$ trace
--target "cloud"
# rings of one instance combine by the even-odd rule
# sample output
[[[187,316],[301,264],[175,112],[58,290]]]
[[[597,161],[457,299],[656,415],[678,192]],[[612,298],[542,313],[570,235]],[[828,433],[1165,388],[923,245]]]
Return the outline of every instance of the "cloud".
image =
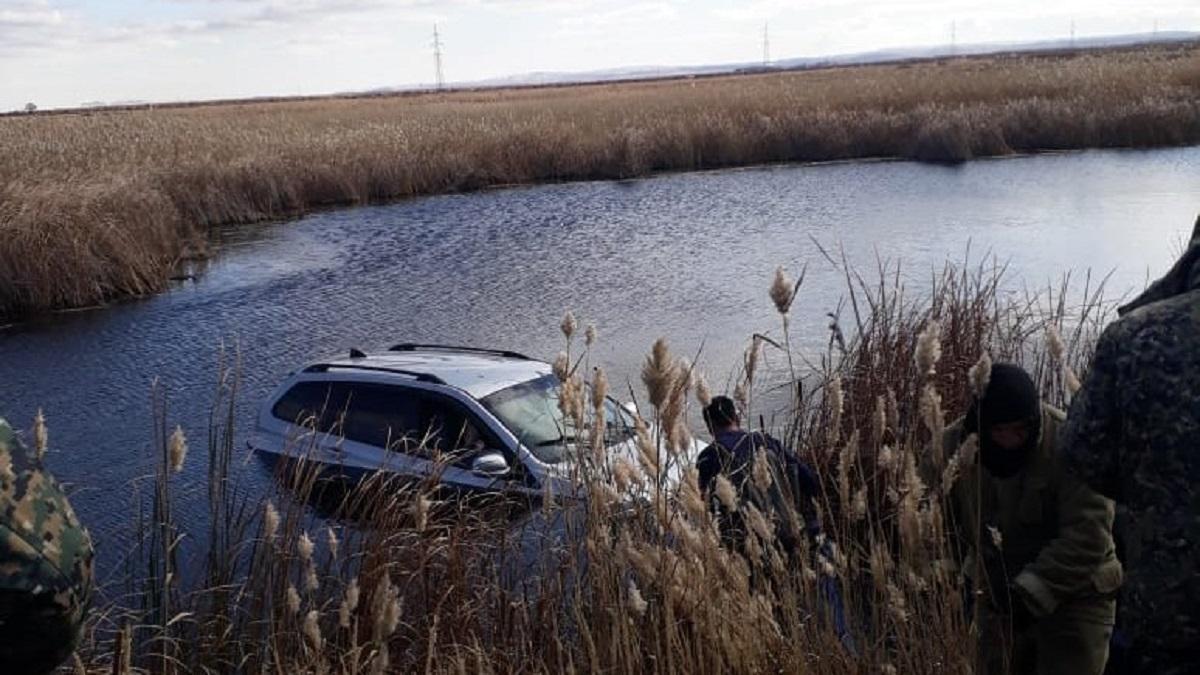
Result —
[[[195,37],[212,38],[235,32],[258,30],[285,29],[367,15],[387,9],[422,10],[440,5],[434,0],[244,0],[167,0],[171,5],[193,7],[198,10],[195,18],[164,20],[140,19],[106,22],[79,12],[68,10],[49,0],[16,0],[0,11],[0,55],[75,48],[89,45],[120,44],[169,44]]]
[[[52,7],[47,2],[17,2],[4,8],[0,8],[0,30],[16,28],[35,28],[59,25],[64,21],[63,12]]]
[[[113,23],[103,23],[61,10],[44,9],[40,14],[25,12],[21,17],[40,16],[44,19],[36,25],[30,21],[6,23],[0,19],[0,56],[25,54],[79,48],[95,45],[170,46],[190,39],[213,40],[231,33],[256,30],[286,29],[306,24],[317,24],[355,14],[363,14],[384,6],[383,2],[355,0],[302,0],[285,2],[264,2],[260,0],[208,0],[205,5],[223,5],[222,11],[198,18],[170,20],[129,20]]]
[[[202,4],[213,6],[236,6],[238,10],[220,14],[212,18],[184,21],[140,24],[133,27],[175,35],[184,35],[292,25],[317,20],[328,20],[347,15],[368,13],[395,4],[377,0],[204,0]],[[416,0],[401,4],[411,6],[430,4],[430,0]]]
[[[746,0],[733,6],[713,9],[712,16],[733,21],[764,21],[783,15],[829,16],[843,21],[852,18],[866,18],[881,15],[926,18],[933,16],[944,16],[948,22],[953,17],[961,18],[1002,16],[1036,21],[1048,15],[1076,15],[1082,17],[1112,15],[1126,17],[1139,15],[1147,17],[1178,15],[1200,16],[1200,8],[1194,0],[1157,0],[1152,8],[1133,10],[1127,0],[1060,0],[1049,4],[1041,0],[1000,0],[984,3],[973,0],[807,0],[801,3],[790,0]]]
[[[73,15],[47,0],[9,0],[0,10],[0,55],[4,52],[30,48],[53,42],[56,36],[69,31],[74,21]]]
[[[624,25],[668,20],[674,16],[674,0],[643,1],[631,4],[617,0],[380,0],[142,0],[142,17],[152,16],[166,4],[174,8],[171,14],[192,15],[185,18],[160,19],[140,18],[107,21],[84,12],[64,9],[62,0],[6,0],[5,9],[0,10],[0,56],[79,48],[91,45],[170,45],[192,40],[219,40],[228,35],[256,31],[277,34],[285,43],[306,27],[345,34],[356,33],[348,24],[354,21],[359,33],[378,32],[381,21],[420,23],[477,15],[480,10],[496,11],[508,14],[557,16],[570,33],[589,34]]]

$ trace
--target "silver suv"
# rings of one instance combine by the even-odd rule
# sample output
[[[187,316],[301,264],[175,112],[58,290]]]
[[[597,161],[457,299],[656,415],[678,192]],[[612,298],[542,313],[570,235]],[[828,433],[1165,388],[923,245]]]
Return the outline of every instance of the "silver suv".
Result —
[[[250,445],[256,451],[280,457],[315,461],[348,478],[357,479],[383,471],[419,480],[437,475],[444,486],[467,492],[506,490],[533,495],[569,495],[574,494],[574,433],[559,408],[560,381],[548,364],[514,352],[438,345],[399,344],[382,353],[366,354],[353,349],[348,357],[319,362],[291,374],[262,406]],[[604,405],[607,427],[605,443],[611,453],[634,453],[634,418],[611,397]]]

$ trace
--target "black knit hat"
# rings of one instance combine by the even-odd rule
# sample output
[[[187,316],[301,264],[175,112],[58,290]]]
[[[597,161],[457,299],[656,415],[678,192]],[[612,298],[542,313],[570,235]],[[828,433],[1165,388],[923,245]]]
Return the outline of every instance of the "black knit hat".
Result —
[[[1022,367],[1008,363],[995,363],[992,367],[987,388],[983,397],[975,399],[968,412],[964,425],[966,433],[978,433],[979,437],[981,462],[994,474],[1002,476],[1012,475],[1023,466],[1039,441],[1041,426],[1041,402],[1037,387],[1031,376]],[[1029,436],[1024,446],[1015,450],[1006,450],[993,444],[989,431],[995,425],[1023,421],[1029,424]]]
[[[1021,367],[1010,363],[997,363],[992,366],[987,389],[984,396],[976,401],[976,412],[981,425],[986,429],[992,425],[1035,419],[1040,416],[1040,397],[1035,383],[1030,375]]]

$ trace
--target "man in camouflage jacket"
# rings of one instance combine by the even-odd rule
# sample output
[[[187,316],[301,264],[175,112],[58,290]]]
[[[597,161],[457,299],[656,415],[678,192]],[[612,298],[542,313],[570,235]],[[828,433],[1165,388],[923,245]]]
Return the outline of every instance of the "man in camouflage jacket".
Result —
[[[1115,616],[1115,594],[1123,579],[1112,536],[1114,504],[1064,472],[1056,443],[1064,413],[1042,402],[1032,378],[1018,366],[1000,363],[993,365],[985,395],[976,399],[967,415],[948,426],[943,439],[946,452],[959,450],[973,433],[978,449],[974,459],[963,464],[949,494],[949,515],[956,529],[965,573],[980,593],[980,653],[983,673],[1036,673],[1040,675],[1101,675],[1105,668]]]
[[[1132,638],[1134,671],[1144,673],[1192,673],[1200,670],[1200,218],[1189,245],[1174,267],[1135,301],[1119,309],[1120,319],[1107,327],[1100,338],[1088,376],[1073,401],[1063,441],[1069,467],[1096,490],[1117,501],[1119,532],[1129,579],[1122,593],[1121,622]]]
[[[29,453],[4,420],[0,418],[0,673],[50,673],[74,651],[92,587],[92,545],[86,529],[80,524],[59,485],[45,470],[39,458]]]

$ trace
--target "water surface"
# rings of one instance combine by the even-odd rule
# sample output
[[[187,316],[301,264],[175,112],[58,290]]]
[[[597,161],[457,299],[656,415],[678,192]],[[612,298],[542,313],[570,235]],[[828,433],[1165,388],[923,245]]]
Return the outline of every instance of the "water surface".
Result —
[[[819,254],[814,240],[869,270],[878,257],[902,261],[906,283],[915,291],[927,286],[931,270],[971,249],[976,260],[989,251],[1010,264],[1009,287],[1044,287],[1071,270],[1111,273],[1112,295],[1131,293],[1168,267],[1200,209],[1200,148],[1139,152],[1100,151],[975,162],[953,168],[895,162],[776,167],[663,176],[645,180],[552,185],[419,199],[392,205],[326,212],[229,234],[219,255],[199,278],[152,299],[39,320],[0,331],[0,413],[26,428],[39,406],[49,419],[53,470],[77,491],[73,501],[99,542],[102,567],[111,568],[128,545],[135,477],[152,472],[150,385],[157,378],[169,395],[168,418],[193,436],[194,457],[180,479],[182,520],[196,524],[202,517],[204,466],[201,452],[220,351],[236,348],[242,358],[239,422],[245,431],[262,397],[286,374],[304,362],[357,347],[372,350],[405,340],[504,347],[548,359],[563,346],[558,321],[568,307],[600,328],[596,361],[606,366],[619,393],[656,337],[667,334],[680,352],[694,353],[703,345],[703,363],[715,384],[723,381],[753,330],[777,330],[778,322],[766,293],[775,266],[810,267],[792,319],[797,342],[816,346],[826,341],[826,313],[836,307],[845,290],[842,275]],[[244,462],[235,469],[251,493],[270,480],[258,462]]]

